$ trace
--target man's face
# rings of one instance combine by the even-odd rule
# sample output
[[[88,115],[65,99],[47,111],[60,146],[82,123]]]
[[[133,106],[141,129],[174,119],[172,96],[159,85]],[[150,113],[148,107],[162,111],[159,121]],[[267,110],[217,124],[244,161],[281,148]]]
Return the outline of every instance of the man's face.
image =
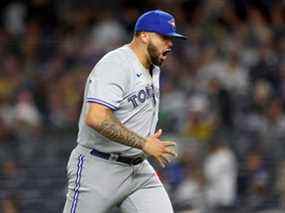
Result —
[[[167,55],[171,52],[173,44],[171,38],[169,37],[163,36],[156,33],[149,33],[149,38],[150,36],[149,42],[147,45],[147,49],[149,57],[150,60],[152,64],[159,66],[160,66],[167,57]]]

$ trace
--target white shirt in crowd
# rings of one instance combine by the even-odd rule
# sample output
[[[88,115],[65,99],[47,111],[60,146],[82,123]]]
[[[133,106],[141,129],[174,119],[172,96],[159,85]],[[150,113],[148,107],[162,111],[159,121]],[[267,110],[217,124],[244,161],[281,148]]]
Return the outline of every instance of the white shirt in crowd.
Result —
[[[206,196],[207,204],[212,207],[219,206],[229,206],[233,204],[235,200],[236,196],[237,167],[237,163],[235,157],[233,153],[230,149],[226,148],[220,148],[208,156],[205,162],[204,169],[204,173],[207,181],[206,192]]]

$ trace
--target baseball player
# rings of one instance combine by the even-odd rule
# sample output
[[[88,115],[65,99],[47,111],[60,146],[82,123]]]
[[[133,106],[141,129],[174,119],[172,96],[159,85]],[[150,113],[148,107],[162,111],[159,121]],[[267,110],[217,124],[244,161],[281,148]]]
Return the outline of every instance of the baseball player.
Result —
[[[173,15],[160,10],[152,10],[139,17],[136,23],[134,36],[132,42],[108,53],[97,63],[87,79],[82,110],[79,122],[78,144],[72,152],[67,166],[68,190],[63,213],[108,213],[112,207],[117,206],[125,213],[153,213],[157,212],[172,213],[173,209],[168,196],[163,186],[146,157],[152,157],[164,168],[176,154],[174,147],[176,142],[159,140],[163,130],[155,131],[158,118],[159,96],[159,67],[171,51],[173,45],[172,37],[186,39],[183,35],[176,33],[175,21]]]

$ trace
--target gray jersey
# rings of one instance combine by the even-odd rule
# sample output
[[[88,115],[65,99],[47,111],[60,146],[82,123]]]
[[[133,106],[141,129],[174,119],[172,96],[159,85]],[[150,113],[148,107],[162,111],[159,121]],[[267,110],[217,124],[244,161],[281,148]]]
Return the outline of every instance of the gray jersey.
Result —
[[[112,141],[101,135],[93,129],[87,126],[84,121],[85,115],[91,102],[99,103],[113,110],[114,115],[129,129],[144,137],[151,135],[155,132],[156,125],[158,120],[159,94],[159,67],[155,66],[152,72],[152,77],[147,69],[145,69],[129,46],[126,45],[108,53],[97,63],[87,79],[84,94],[84,100],[80,117],[79,124],[78,143],[86,147],[94,148],[103,152],[115,152],[124,155],[134,155],[142,152],[141,150],[134,148]]]

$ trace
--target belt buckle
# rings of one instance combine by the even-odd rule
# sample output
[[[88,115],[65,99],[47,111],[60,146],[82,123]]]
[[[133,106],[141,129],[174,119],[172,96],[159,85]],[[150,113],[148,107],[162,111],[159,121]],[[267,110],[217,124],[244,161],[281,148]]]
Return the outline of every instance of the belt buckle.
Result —
[[[114,161],[118,161],[116,160],[120,157],[119,156],[118,154],[110,153],[110,155],[109,160]]]
[[[143,158],[142,157],[138,157],[133,159],[132,159],[130,163],[133,165],[136,165],[142,162],[143,160]]]

